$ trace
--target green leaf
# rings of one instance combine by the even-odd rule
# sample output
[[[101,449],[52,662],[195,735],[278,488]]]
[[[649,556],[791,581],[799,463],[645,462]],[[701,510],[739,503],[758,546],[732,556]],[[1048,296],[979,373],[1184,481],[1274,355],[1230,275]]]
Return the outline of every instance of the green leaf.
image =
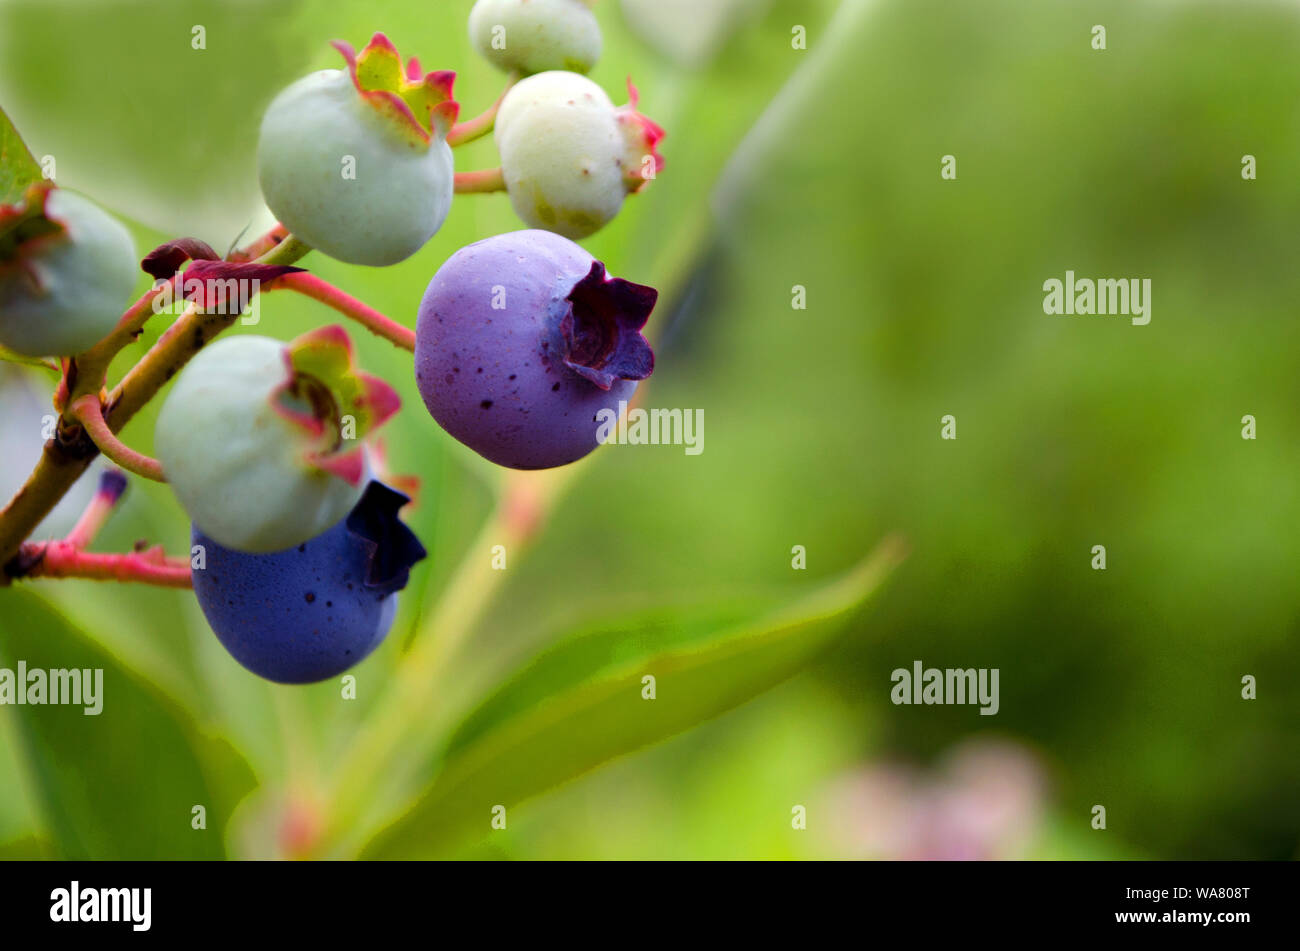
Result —
[[[6,114],[0,109],[0,204],[15,204],[21,200],[28,186],[42,179],[41,169],[19,135]]]
[[[450,740],[439,775],[407,814],[379,833],[363,852],[363,858],[409,858],[441,852],[488,830],[493,805],[510,807],[612,759],[683,731],[739,705],[793,675],[842,628],[850,613],[862,605],[901,557],[900,546],[891,541],[843,577],[788,607],[772,612],[751,611],[743,621],[733,609],[711,609],[688,619],[663,608],[628,624],[610,625],[574,636],[544,652],[473,712]],[[643,676],[655,677],[655,700],[642,699]]]
[[[48,843],[34,837],[26,837],[21,839],[0,843],[0,861],[31,860],[46,859],[51,858],[51,849]]]
[[[25,704],[0,706],[0,716],[12,718],[19,761],[28,769],[38,812],[55,855],[62,858],[117,859],[219,858],[224,856],[223,828],[234,806],[255,784],[247,764],[225,741],[206,734],[179,705],[127,668],[29,591],[4,591],[3,621],[0,625],[0,666],[16,672],[20,660],[28,669],[102,669],[101,713],[87,716],[84,705]],[[200,805],[206,810],[206,830],[191,827],[192,807]]]

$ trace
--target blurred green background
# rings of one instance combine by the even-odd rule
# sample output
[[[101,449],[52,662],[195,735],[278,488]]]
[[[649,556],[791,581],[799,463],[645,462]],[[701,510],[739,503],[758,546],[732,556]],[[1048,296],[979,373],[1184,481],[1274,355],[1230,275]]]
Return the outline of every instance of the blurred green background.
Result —
[[[712,721],[511,807],[508,828],[425,853],[534,858],[1030,857],[1292,859],[1300,842],[1300,614],[1294,592],[1300,524],[1296,222],[1300,217],[1300,6],[1240,1],[1047,4],[1030,0],[599,0],[606,49],[592,76],[618,100],[630,73],[645,112],[667,128],[665,171],[586,247],[621,277],[658,286],[657,367],[645,404],[704,409],[706,451],[694,457],[673,446],[607,447],[580,464],[534,548],[516,560],[439,689],[444,731],[492,686],[558,637],[641,606],[788,601],[841,574],[893,531],[906,537],[911,555],[838,641],[790,680]],[[0,853],[107,857],[276,854],[284,797],[307,813],[395,674],[404,646],[434,610],[462,558],[489,558],[477,539],[501,476],[437,429],[421,408],[406,354],[356,333],[363,366],[390,379],[408,407],[385,430],[392,466],[424,481],[412,524],[428,548],[388,643],[358,669],[359,699],[340,703],[337,683],[288,690],[260,682],[224,654],[189,595],[82,582],[38,581],[0,592],[2,657],[55,666],[114,665],[102,724],[69,715],[37,727],[0,708]],[[429,68],[452,68],[465,117],[491,105],[503,82],[466,40],[468,0],[0,1],[0,102],[37,157],[55,156],[60,184],[86,192],[133,224],[140,250],[185,233],[221,248],[270,224],[257,193],[253,153],[261,111],[277,90],[307,70],[338,65],[330,38],[360,45],[377,29]],[[520,226],[503,195],[459,197],[445,226],[417,256],[382,271],[308,258],[320,275],[408,325],[429,276],[461,244]],[[962,706],[891,706],[890,671],[919,659],[929,666],[999,668],[1002,706],[994,718]],[[1041,283],[1070,269],[1082,276],[1151,278],[1152,322],[1043,315]],[[183,551],[188,525],[166,488],[137,481],[97,547],[119,551],[140,537]],[[39,447],[46,381],[6,371],[3,494],[18,486]],[[287,339],[330,317],[307,300],[269,295],[257,331]],[[384,814],[422,788],[423,758],[370,778],[371,811]],[[460,170],[497,164],[490,137],[456,152]],[[150,450],[152,409],[124,430],[130,444]],[[191,832],[190,801],[208,802],[211,835]],[[939,439],[944,414],[957,417],[958,439]],[[1240,438],[1244,414],[1257,417],[1258,440]],[[1258,700],[1240,698],[1245,674],[1258,678]],[[957,180],[940,178],[941,157],[956,156]],[[806,546],[807,570],[791,570],[792,546]],[[1107,546],[1107,570],[1090,568],[1095,544]],[[1245,154],[1257,157],[1258,180],[1241,178]],[[807,830],[792,829],[793,805],[807,807]],[[192,26],[205,26],[207,50],[191,49]],[[1106,26],[1107,50],[1092,49],[1093,25]],[[1107,829],[1090,827],[1095,804],[1106,806]],[[793,286],[806,287],[807,309],[791,308]]]

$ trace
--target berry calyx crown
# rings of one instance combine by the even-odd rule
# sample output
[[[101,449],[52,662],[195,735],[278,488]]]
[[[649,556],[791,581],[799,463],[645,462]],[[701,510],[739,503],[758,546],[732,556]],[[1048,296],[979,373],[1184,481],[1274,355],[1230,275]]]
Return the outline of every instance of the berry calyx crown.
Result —
[[[42,180],[28,186],[21,202],[13,204],[0,204],[0,268],[16,266],[25,270],[39,289],[39,277],[23,263],[28,256],[47,243],[67,239],[68,233],[66,224],[49,213],[47,207],[49,197],[56,189],[52,181]]]
[[[603,390],[608,390],[616,380],[643,380],[652,374],[654,365],[654,354],[642,331],[657,301],[658,292],[654,288],[617,278],[608,278],[603,262],[594,260],[587,275],[577,282],[565,299],[570,305],[561,320],[559,329],[565,347],[564,364]]]
[[[409,496],[373,479],[365,490],[360,500],[346,519],[346,529],[361,540],[367,552],[367,567],[363,583],[366,588],[384,595],[392,594],[406,587],[411,567],[428,554],[415,535],[398,517],[398,513],[410,500]]]
[[[365,102],[395,122],[404,136],[416,144],[430,144],[435,136],[445,139],[459,115],[459,104],[453,99],[453,85],[456,73],[452,71],[436,71],[422,74],[418,60],[413,56],[403,69],[401,56],[388,38],[378,31],[358,55],[346,41],[335,41],[331,44],[344,56],[354,86]]]
[[[629,102],[614,111],[627,148],[623,163],[624,179],[628,191],[634,193],[642,189],[651,178],[647,173],[656,174],[663,169],[665,163],[656,146],[667,135],[663,128],[637,110],[640,98],[638,90],[629,76],[627,82]]]
[[[394,389],[381,379],[357,370],[353,345],[344,328],[333,324],[306,333],[285,346],[284,357],[287,378],[272,392],[272,404],[277,413],[291,424],[302,447],[303,464],[336,475],[356,487],[365,475],[363,440],[397,411],[401,402]]]

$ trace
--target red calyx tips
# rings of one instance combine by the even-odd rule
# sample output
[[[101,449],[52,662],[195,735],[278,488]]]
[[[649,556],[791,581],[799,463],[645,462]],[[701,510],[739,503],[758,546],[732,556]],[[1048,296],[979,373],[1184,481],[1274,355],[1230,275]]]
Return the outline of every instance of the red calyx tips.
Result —
[[[638,191],[666,165],[663,156],[658,153],[657,145],[666,135],[665,129],[638,111],[639,93],[630,76],[627,80],[629,102],[615,111],[628,148],[627,158],[624,164],[624,175],[629,191],[634,192]]]
[[[64,223],[49,215],[47,211],[47,200],[56,187],[52,181],[40,181],[28,186],[21,203],[0,205],[0,268],[17,261],[20,266],[25,253],[30,252],[45,241],[56,240],[65,235],[67,229]]]
[[[400,399],[393,388],[378,378],[357,370],[351,339],[339,325],[329,325],[304,334],[287,345],[285,350],[286,378],[273,397],[276,412],[299,428],[306,442],[303,458],[311,466],[335,474],[355,486],[361,482],[366,467],[361,444],[366,435],[384,423],[400,406]]]
[[[400,54],[383,33],[375,33],[368,45],[359,54],[345,41],[335,41],[332,45],[344,56],[355,87],[363,99],[398,122],[405,133],[422,142],[429,143],[435,135],[445,138],[459,116],[459,106],[453,98],[454,71],[436,71],[421,75],[417,58],[411,58],[404,70]]]

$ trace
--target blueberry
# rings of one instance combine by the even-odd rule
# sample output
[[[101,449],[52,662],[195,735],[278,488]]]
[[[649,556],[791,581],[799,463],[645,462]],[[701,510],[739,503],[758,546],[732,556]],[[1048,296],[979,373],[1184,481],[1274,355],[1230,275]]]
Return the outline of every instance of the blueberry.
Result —
[[[341,327],[327,325],[287,343],[253,334],[224,338],[201,350],[184,369],[165,401],[156,421],[154,447],[170,486],[192,521],[206,534],[226,547],[253,553],[275,552],[318,535],[344,518],[360,498],[366,478],[362,440],[396,411],[400,400],[385,382],[357,370],[350,339]]]
[[[290,85],[271,103],[262,122],[258,151],[259,178],[266,203],[279,220],[299,238],[331,257],[350,263],[376,266],[391,265],[417,252],[442,225],[453,198],[454,162],[445,138],[459,112],[452,96],[453,72],[421,73],[414,58],[405,66],[389,39],[378,32],[358,55],[345,43],[335,43],[347,62],[347,69],[318,71]]]
[[[429,412],[447,432],[494,463],[517,469],[549,468],[573,462],[597,447],[598,412],[616,409],[653,370],[653,354],[641,331],[658,297],[653,288],[606,276],[604,265],[572,241],[547,231],[527,230],[492,237],[460,249],[441,267],[427,288],[418,315],[415,358],[417,384]],[[458,371],[463,367],[483,368],[483,373]]]
[[[204,614],[220,642],[241,665],[261,677],[278,683],[310,683],[333,677],[361,661],[383,641],[394,620],[398,591],[407,585],[410,567],[427,554],[416,538],[396,515],[409,498],[373,480],[347,518],[325,533],[291,549],[268,554],[248,554],[222,547],[196,527],[192,529],[193,544],[204,548],[205,568],[193,572],[194,590]]]
[[[502,70],[529,73],[555,69],[564,69],[585,73],[596,63],[601,51],[601,33],[594,13],[585,0],[477,0],[469,16],[469,32],[472,43],[482,55]]]
[[[549,71],[528,77],[510,89],[502,101],[493,129],[507,192],[517,215],[531,227],[546,229],[576,239],[593,234],[616,216],[628,194],[640,191],[664,165],[656,147],[665,134],[661,127],[637,111],[638,93],[629,79],[629,103],[617,108],[600,86],[583,76],[567,71]]]
[[[137,279],[134,243],[125,227],[97,206],[81,196],[43,182],[32,186],[20,205],[0,205],[0,344],[27,356],[70,356],[88,349],[114,329]]]

